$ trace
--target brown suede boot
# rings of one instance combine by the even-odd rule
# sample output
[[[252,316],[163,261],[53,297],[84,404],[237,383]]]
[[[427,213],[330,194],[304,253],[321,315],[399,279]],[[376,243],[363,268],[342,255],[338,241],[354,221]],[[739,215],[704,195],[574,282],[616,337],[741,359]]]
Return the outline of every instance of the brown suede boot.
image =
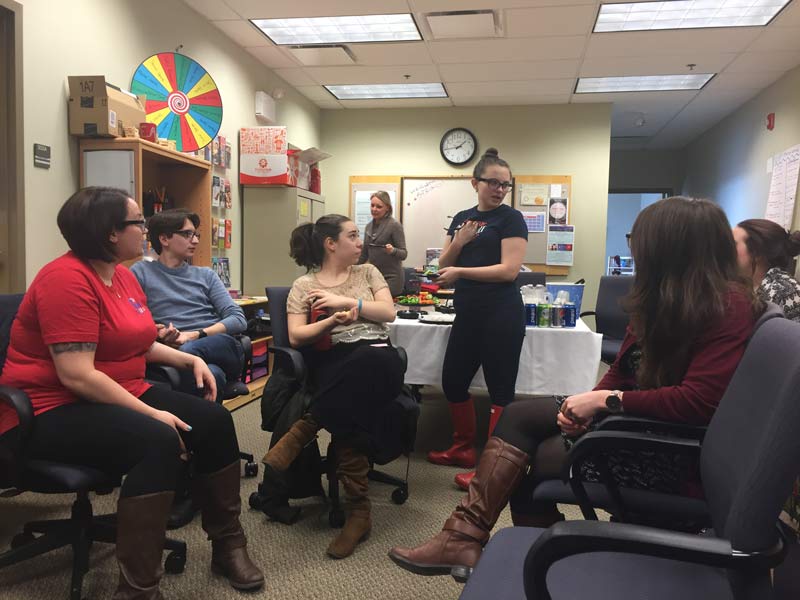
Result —
[[[327,549],[327,555],[339,559],[348,557],[353,553],[357,545],[366,539],[371,531],[370,501],[368,497],[368,480],[369,462],[366,456],[348,447],[340,447],[337,453],[337,473],[344,489],[347,499],[347,514],[344,526],[336,538],[332,541]]]
[[[162,553],[166,535],[166,524],[175,492],[169,491],[119,499],[117,507],[117,529],[116,552],[120,573],[118,587],[113,596],[113,600],[159,600],[163,598],[159,590],[159,582],[163,574]]]
[[[424,575],[435,575],[450,574],[459,581],[465,581],[480,558],[483,547],[489,539],[491,530],[508,500],[509,496],[519,483],[526,470],[529,458],[526,453],[496,437],[491,437],[485,447],[476,470],[475,476],[471,479],[466,496],[445,523],[442,531],[427,542],[415,548],[394,547],[389,552],[390,558],[401,567],[414,573]]]
[[[320,427],[312,418],[310,414],[306,414],[295,422],[291,427],[267,453],[261,461],[279,472],[286,471],[305,446],[313,440]]]
[[[202,526],[212,543],[212,571],[224,575],[235,589],[248,590],[259,588],[264,585],[264,576],[257,566],[251,561],[246,549],[247,541],[239,519],[241,509],[239,460],[214,473],[195,477],[194,482],[194,496],[202,512]]]

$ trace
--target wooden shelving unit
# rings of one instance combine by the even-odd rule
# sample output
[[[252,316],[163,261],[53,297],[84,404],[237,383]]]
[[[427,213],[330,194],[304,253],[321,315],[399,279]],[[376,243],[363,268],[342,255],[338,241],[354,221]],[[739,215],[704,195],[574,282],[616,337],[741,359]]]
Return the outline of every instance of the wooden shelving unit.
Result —
[[[133,151],[133,188],[135,192],[135,200],[142,206],[143,195],[147,190],[165,187],[170,198],[174,200],[174,207],[185,208],[198,214],[200,218],[200,229],[203,235],[195,253],[193,264],[200,266],[211,266],[211,202],[212,168],[210,163],[202,159],[184,154],[138,138],[82,138],[79,143],[80,153],[80,187],[93,184],[84,180],[84,156],[86,152],[101,151]]]

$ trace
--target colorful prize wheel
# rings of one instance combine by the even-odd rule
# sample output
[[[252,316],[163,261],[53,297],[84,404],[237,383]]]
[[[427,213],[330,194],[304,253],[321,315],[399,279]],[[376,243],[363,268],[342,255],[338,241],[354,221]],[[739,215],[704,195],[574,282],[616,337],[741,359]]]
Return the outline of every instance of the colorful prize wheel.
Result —
[[[177,150],[185,152],[197,150],[209,144],[218,133],[222,122],[222,101],[217,86],[205,69],[192,59],[177,53],[166,52],[150,56],[137,69],[132,79],[131,92],[146,95],[146,120],[157,125],[158,137],[175,140]]]

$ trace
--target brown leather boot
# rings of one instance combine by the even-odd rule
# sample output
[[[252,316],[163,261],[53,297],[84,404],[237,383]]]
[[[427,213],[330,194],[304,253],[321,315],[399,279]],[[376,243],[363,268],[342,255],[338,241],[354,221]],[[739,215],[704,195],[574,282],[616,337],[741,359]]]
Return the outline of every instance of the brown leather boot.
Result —
[[[313,440],[320,427],[312,418],[310,414],[306,414],[295,422],[291,427],[267,453],[261,461],[279,472],[286,471],[305,446]]]
[[[470,482],[467,494],[445,523],[442,531],[427,542],[415,548],[395,547],[389,551],[390,558],[401,567],[414,573],[424,575],[435,575],[450,574],[459,581],[465,581],[480,558],[483,547],[489,539],[491,529],[505,506],[512,491],[516,488],[525,472],[529,458],[526,453],[496,437],[491,437],[485,447],[473,478]]]
[[[264,585],[264,576],[257,566],[251,561],[246,549],[247,541],[239,519],[241,509],[239,460],[214,473],[196,476],[194,480],[194,496],[202,512],[202,526],[212,543],[212,571],[224,575],[235,589],[248,590],[259,588]]]
[[[453,430],[453,442],[450,448],[443,451],[430,451],[427,456],[427,460],[432,463],[442,465],[452,465],[467,468],[474,467],[476,460],[476,453],[474,447],[476,423],[473,398],[470,396],[467,401],[458,403],[452,402],[448,403],[451,415]]]
[[[347,497],[346,520],[343,528],[327,549],[327,555],[339,559],[348,557],[353,553],[357,545],[368,537],[371,530],[370,501],[368,497],[368,480],[369,462],[366,456],[349,447],[339,447],[337,454],[337,474]]]
[[[113,600],[159,600],[163,598],[159,590],[159,582],[163,574],[162,553],[166,535],[166,524],[175,492],[169,491],[119,499],[117,507],[117,529],[116,552],[120,573],[118,587],[113,596]]]

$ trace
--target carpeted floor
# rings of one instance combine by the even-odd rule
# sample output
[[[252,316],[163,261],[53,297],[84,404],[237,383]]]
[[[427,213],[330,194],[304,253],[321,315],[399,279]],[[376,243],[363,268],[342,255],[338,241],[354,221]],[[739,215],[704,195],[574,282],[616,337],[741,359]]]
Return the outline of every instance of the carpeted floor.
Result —
[[[428,449],[444,447],[451,434],[446,402],[440,393],[427,391],[423,400],[416,451],[411,460],[410,497],[404,505],[398,507],[389,500],[393,487],[371,483],[374,528],[370,538],[348,559],[336,561],[325,556],[325,549],[335,533],[328,525],[326,508],[321,499],[303,500],[304,512],[300,521],[291,527],[271,522],[260,513],[247,508],[247,499],[261,478],[242,479],[242,496],[245,507],[242,520],[248,535],[250,554],[263,569],[267,580],[263,591],[245,595],[275,600],[349,600],[456,599],[462,587],[448,577],[419,577],[399,569],[387,557],[387,550],[395,544],[414,545],[437,532],[462,495],[452,483],[452,477],[459,469],[431,465],[423,459]],[[71,557],[71,549],[63,549],[0,571],[0,597],[6,599],[46,600],[68,598]],[[242,598],[242,594],[235,591],[209,570],[210,548],[196,518],[192,524],[171,533],[189,544],[186,571],[180,575],[165,575],[160,586],[168,600],[203,598],[213,599]],[[59,518],[68,515],[73,497],[26,494],[12,498],[0,498],[0,548],[7,548],[10,540],[24,522],[34,519]],[[92,550],[91,567],[84,584],[84,597],[93,599],[110,598],[116,584],[117,572],[112,545],[95,544]],[[261,458],[268,447],[268,435],[260,430],[259,404],[253,403],[233,413],[241,447]],[[489,398],[478,397],[478,438],[485,439]],[[116,494],[92,499],[96,515],[113,511]],[[405,469],[405,459],[387,465],[384,470],[401,476]],[[510,526],[509,515],[505,510],[497,527]],[[576,510],[565,507],[569,518],[580,518]],[[321,448],[325,447],[327,440],[321,439]]]

